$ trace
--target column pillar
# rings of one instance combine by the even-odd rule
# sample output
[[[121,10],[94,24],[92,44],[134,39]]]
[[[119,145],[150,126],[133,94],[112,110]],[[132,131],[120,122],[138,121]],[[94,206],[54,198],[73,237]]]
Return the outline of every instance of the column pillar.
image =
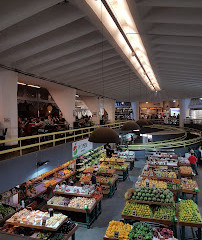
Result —
[[[66,87],[57,85],[58,86],[54,88],[52,87],[47,87],[49,91],[49,92],[63,114],[63,116],[65,119],[70,125],[70,127],[73,127],[73,123],[75,120],[73,113],[75,109],[75,99],[76,89]]]
[[[18,137],[18,121],[17,102],[17,88],[18,74],[15,72],[2,69],[0,69],[0,128],[7,129],[6,139],[13,139]],[[9,143],[5,145],[12,145],[18,143],[16,142],[9,142]]]
[[[180,111],[179,126],[183,128],[184,126],[184,119],[187,117],[189,117],[189,109],[190,99],[186,98],[187,99],[180,99],[179,101]]]
[[[108,119],[110,122],[114,122],[115,120],[115,100],[111,99],[104,98],[104,108],[108,114]]]
[[[139,120],[139,102],[131,102],[131,106],[133,111],[133,116],[135,121]]]
[[[82,96],[82,99],[85,103],[90,111],[91,111],[92,115],[92,121],[96,124],[100,124],[100,115],[99,117],[100,109],[100,102],[98,97],[84,96]]]

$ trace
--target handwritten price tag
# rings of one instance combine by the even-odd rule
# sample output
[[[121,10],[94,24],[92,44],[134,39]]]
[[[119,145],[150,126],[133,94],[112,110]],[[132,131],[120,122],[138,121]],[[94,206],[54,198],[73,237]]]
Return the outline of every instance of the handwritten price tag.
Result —
[[[136,216],[136,212],[135,209],[132,213],[133,216]]]
[[[138,234],[136,239],[139,240],[143,240],[143,236],[139,234]]]
[[[119,239],[119,232],[118,231],[114,231],[114,237],[115,239]]]

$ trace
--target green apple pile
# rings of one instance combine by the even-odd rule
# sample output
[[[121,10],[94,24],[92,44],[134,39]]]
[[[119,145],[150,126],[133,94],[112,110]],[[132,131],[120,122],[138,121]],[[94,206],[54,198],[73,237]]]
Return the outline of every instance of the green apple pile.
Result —
[[[181,200],[178,205],[179,209],[179,221],[185,222],[189,222],[200,223],[202,222],[201,216],[199,211],[198,208],[197,204],[192,200]]]
[[[156,208],[155,206],[154,213],[154,218],[163,220],[167,220],[172,221],[175,216],[175,208],[172,206],[157,206]]]

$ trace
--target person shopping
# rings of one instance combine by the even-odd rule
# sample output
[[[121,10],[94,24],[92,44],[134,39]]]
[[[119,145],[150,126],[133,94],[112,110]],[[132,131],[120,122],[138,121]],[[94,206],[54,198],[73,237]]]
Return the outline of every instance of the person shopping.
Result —
[[[197,158],[195,157],[193,152],[192,152],[190,157],[188,159],[190,163],[191,167],[193,171],[193,173],[194,171],[196,175],[198,175],[197,168]]]

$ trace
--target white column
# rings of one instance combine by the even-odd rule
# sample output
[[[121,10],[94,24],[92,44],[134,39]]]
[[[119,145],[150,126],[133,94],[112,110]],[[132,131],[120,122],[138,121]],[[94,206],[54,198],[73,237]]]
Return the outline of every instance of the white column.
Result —
[[[84,96],[82,96],[82,99],[85,103],[90,111],[91,111],[92,115],[92,121],[96,124],[100,124],[100,115],[99,117],[100,109],[100,102],[98,97]]]
[[[184,119],[187,117],[189,117],[189,109],[190,99],[186,98],[188,99],[181,99],[179,100],[180,112],[180,120],[179,118],[180,122],[180,127],[184,127]]]
[[[7,128],[8,130],[7,129],[6,139],[13,139],[18,137],[18,122],[17,101],[17,88],[18,74],[14,72],[2,69],[0,69],[0,125],[3,129]],[[5,145],[12,145],[17,143],[15,142],[11,142],[7,144]]]
[[[131,106],[133,111],[134,120],[137,120],[135,121],[139,120],[139,102],[131,102]]]
[[[75,98],[76,90],[74,89],[63,86],[57,85],[57,87],[55,88],[47,86],[49,87],[47,87],[49,91],[49,92],[63,114],[63,116],[65,119],[70,125],[70,127],[73,127],[73,123],[75,120],[73,113],[75,109]]]
[[[112,99],[104,98],[104,102],[103,103],[105,111],[108,113],[108,119],[110,122],[114,122],[115,120],[115,103],[116,101]]]

